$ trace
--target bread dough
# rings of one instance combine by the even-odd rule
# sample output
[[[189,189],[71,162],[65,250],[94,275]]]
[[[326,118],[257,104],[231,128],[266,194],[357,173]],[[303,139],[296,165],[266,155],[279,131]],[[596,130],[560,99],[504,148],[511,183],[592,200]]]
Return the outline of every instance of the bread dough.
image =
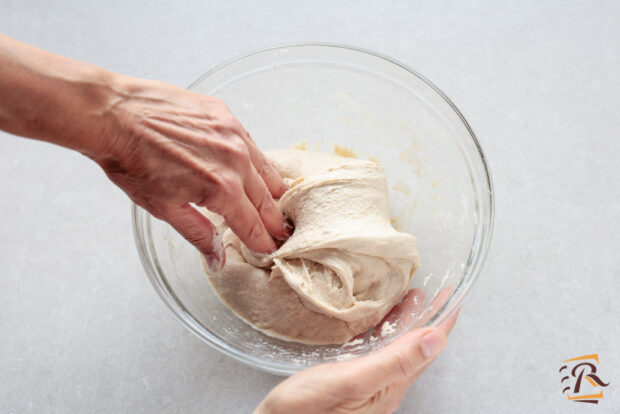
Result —
[[[299,150],[280,150],[267,153],[279,173],[289,184],[289,189],[278,202],[284,215],[292,221],[295,227],[294,234],[271,255],[259,255],[248,250],[225,224],[222,218],[210,212],[205,213],[214,223],[222,235],[227,258],[225,268],[217,274],[206,271],[210,282],[224,303],[243,319],[267,334],[288,340],[314,344],[342,344],[378,323],[405,294],[411,278],[420,265],[415,236],[395,230],[390,223],[387,182],[383,169],[379,163]]]

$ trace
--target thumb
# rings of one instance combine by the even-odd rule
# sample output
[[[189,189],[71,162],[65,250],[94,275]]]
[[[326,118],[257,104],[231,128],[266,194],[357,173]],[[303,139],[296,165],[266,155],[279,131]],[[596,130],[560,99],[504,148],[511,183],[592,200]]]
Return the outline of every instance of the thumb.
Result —
[[[225,263],[225,253],[221,239],[217,233],[214,225],[202,214],[189,204],[187,203],[179,206],[168,204],[157,205],[158,217],[167,222],[180,234],[200,251],[205,257],[207,264],[211,270],[218,271],[222,269]]]
[[[374,388],[387,386],[396,382],[411,380],[418,371],[424,368],[445,348],[447,340],[446,332],[436,328],[423,328],[408,333],[378,352],[358,360],[360,369],[365,372],[364,376],[360,371],[360,378],[369,378]]]

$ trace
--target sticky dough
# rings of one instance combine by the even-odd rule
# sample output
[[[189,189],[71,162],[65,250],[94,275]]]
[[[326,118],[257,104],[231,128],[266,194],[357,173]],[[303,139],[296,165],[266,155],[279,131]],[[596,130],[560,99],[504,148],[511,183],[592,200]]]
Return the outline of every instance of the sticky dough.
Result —
[[[225,224],[222,218],[210,212],[205,212],[222,234],[227,257],[226,265],[220,273],[207,272],[210,282],[222,301],[243,319],[267,334],[288,340],[314,344],[341,344],[378,323],[406,292],[409,282],[420,263],[414,236],[394,230],[390,223],[386,177],[379,163],[299,150],[280,150],[266,153],[289,186],[289,190],[278,200],[281,210],[295,225],[294,234],[271,255],[259,255],[248,250]]]

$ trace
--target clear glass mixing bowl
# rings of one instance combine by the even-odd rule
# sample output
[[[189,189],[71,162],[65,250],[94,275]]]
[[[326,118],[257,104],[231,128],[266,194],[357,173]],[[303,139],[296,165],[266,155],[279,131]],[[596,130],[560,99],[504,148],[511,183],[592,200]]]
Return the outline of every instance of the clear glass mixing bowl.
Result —
[[[490,243],[493,219],[493,192],[488,168],[476,136],[456,107],[436,86],[408,67],[375,53],[345,46],[325,44],[305,44],[271,48],[242,56],[211,70],[191,85],[189,89],[208,95],[216,95],[225,101],[263,150],[288,148],[294,145],[324,152],[352,152],[359,158],[379,160],[385,168],[389,182],[391,213],[395,227],[417,236],[422,265],[411,281],[415,304],[406,315],[391,319],[384,328],[346,345],[306,345],[272,338],[251,327],[223,305],[212,289],[202,267],[197,251],[167,224],[154,218],[138,206],[133,205],[133,224],[137,248],[147,274],[159,295],[184,325],[207,344],[246,364],[272,373],[289,374],[312,365],[365,355],[387,344],[405,332],[426,325],[438,325],[458,309],[480,271]]]

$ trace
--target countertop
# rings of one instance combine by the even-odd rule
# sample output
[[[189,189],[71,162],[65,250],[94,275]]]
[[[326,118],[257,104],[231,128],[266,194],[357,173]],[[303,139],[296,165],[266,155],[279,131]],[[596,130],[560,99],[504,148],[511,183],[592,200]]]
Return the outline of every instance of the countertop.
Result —
[[[313,1],[301,6],[285,1],[182,2],[72,1],[55,2],[0,0],[0,32],[47,50],[137,77],[145,77],[185,86],[218,63],[249,51],[277,44],[304,41],[323,41],[349,44],[381,52],[417,69],[450,96],[474,128],[488,157],[496,191],[496,217],[494,237],[486,265],[465,303],[446,350],[409,391],[398,413],[586,412],[609,413],[620,411],[620,235],[620,81],[620,3],[612,1],[429,2],[425,4],[402,1]],[[0,144],[0,413],[160,413],[248,413],[282,378],[253,370],[209,348],[181,326],[150,286],[138,258],[130,228],[130,202],[92,162],[75,152],[1,133]],[[566,400],[558,371],[564,359],[594,353],[599,355],[598,374],[610,383],[597,407]]]

